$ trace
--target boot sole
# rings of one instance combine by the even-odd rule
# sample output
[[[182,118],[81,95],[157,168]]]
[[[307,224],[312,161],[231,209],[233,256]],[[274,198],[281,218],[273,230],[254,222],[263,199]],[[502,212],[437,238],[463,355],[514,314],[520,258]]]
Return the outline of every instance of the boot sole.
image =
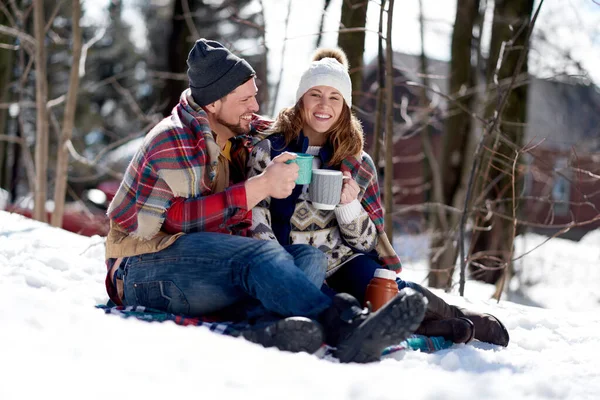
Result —
[[[325,340],[323,330],[319,324],[307,318],[301,317],[291,317],[278,321],[278,322],[263,329],[245,331],[241,335],[247,340],[259,344],[267,348],[274,347],[280,350],[296,353],[299,352],[305,352],[311,354],[315,353],[323,344]]]
[[[354,363],[368,363],[380,360],[383,350],[387,347],[398,344],[410,336],[419,326],[425,315],[427,301],[420,293],[408,288],[401,291],[398,295],[359,326],[353,335],[338,346],[333,355],[343,363],[356,362]]]

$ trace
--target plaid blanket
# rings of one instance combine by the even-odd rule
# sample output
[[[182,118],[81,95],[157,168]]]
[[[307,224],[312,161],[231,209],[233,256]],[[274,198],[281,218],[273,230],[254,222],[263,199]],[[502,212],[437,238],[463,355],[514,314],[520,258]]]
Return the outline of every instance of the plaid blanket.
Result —
[[[106,314],[118,315],[125,318],[133,317],[143,321],[154,322],[158,322],[171,321],[179,325],[186,326],[202,326],[214,332],[237,337],[246,329],[250,328],[249,324],[245,323],[226,321],[218,321],[214,319],[206,317],[195,318],[186,316],[177,315],[141,306],[120,306],[98,305],[96,307],[104,310]],[[454,343],[441,337],[429,337],[421,335],[410,335],[412,336],[397,345],[386,348],[381,356],[388,356],[399,351],[412,350],[416,350],[427,353],[432,353],[452,346]],[[327,356],[331,354],[331,350],[328,346],[324,346],[324,350],[318,353],[323,357]]]

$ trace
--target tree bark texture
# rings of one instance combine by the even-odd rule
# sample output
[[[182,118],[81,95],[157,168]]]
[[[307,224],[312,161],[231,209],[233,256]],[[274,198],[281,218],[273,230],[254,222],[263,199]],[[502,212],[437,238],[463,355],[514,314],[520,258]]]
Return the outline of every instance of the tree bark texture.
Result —
[[[359,32],[340,32],[338,38],[338,46],[347,54],[350,70],[349,70],[352,83],[353,104],[359,104],[360,100],[363,76],[363,61],[365,42],[365,31]],[[342,2],[341,21],[341,28],[365,28],[367,11],[368,1],[364,0],[345,0]]]
[[[518,148],[522,147],[525,130],[527,98],[527,86],[520,83],[527,78],[527,54],[520,70],[516,70],[522,53],[528,51],[528,27],[532,14],[534,0],[504,0],[495,2],[494,16],[487,73],[488,86],[508,80],[514,73],[519,75],[514,88],[500,86],[495,90],[489,92],[485,116],[492,118],[497,109],[498,102],[509,90],[507,102],[501,115],[497,130],[488,135],[484,144],[487,149],[482,159],[480,178],[477,184],[474,199],[505,200],[497,206],[492,206],[492,211],[506,215],[512,215],[513,207],[519,207],[512,200],[517,197],[513,192],[512,161],[516,155],[515,150],[499,140],[500,133]],[[471,271],[474,278],[495,284],[502,275],[505,268],[510,267],[510,257],[513,240],[513,222],[489,214],[477,216],[476,226],[488,228],[474,232],[471,248],[471,259],[484,266],[484,268],[471,264]],[[518,185],[514,185],[517,194],[520,190]]]
[[[44,4],[44,0],[35,0],[33,4],[34,18],[34,29],[36,42],[35,53],[36,77],[35,75],[36,87],[36,139],[35,156],[36,180],[34,198],[34,210],[33,217],[38,221],[46,222],[46,216],[45,203],[47,199],[47,177],[48,155],[48,133],[49,129],[47,105],[48,89],[46,67],[45,35]]]
[[[386,116],[385,151],[384,197],[384,205],[385,209],[384,224],[385,231],[391,243],[393,243],[393,205],[394,201],[393,184],[393,137],[394,113],[393,66],[392,29],[394,0],[388,0],[388,7],[386,41],[386,89],[385,93],[386,97]]]
[[[187,57],[192,44],[189,40],[191,33],[186,22],[182,17],[184,14],[182,0],[175,0],[173,3],[173,11],[171,19],[171,32],[167,43],[168,53],[168,58],[167,71],[173,73],[186,73],[187,69]],[[188,86],[188,81],[172,80],[164,87],[162,97],[166,102],[162,114],[166,116],[171,114],[173,107],[178,104],[181,94]],[[190,10],[195,13],[198,8],[204,7],[203,2],[184,0],[188,1]],[[196,40],[201,38],[193,38]]]
[[[448,103],[448,116],[446,120],[445,133],[442,140],[442,150],[440,166],[442,193],[442,203],[453,206],[462,181],[461,176],[465,166],[465,161],[469,159],[466,149],[470,148],[467,144],[470,136],[472,117],[465,110],[473,111],[473,95],[460,94],[471,91],[475,85],[474,70],[471,61],[471,55],[473,43],[473,27],[479,14],[479,0],[458,0],[453,33],[451,43],[451,54],[449,84],[449,92],[453,100]],[[454,215],[447,215],[444,210],[444,216],[438,217],[436,213],[432,217],[432,226],[434,232],[430,262],[429,286],[439,288],[450,288],[457,253],[457,248],[453,240],[453,235],[447,229],[457,223]],[[446,221],[442,219],[447,216]]]
[[[378,39],[377,73],[377,83],[378,83],[376,104],[375,119],[372,148],[371,153],[376,169],[379,173],[381,150],[381,142],[383,137],[382,120],[384,102],[385,86],[385,60],[383,42],[383,18],[386,0],[381,0],[379,12]]]
[[[61,135],[58,148],[54,198],[55,207],[52,216],[52,225],[58,227],[62,227],[67,184],[67,173],[69,157],[67,146],[67,142],[71,140],[74,124],[77,101],[77,96],[79,85],[79,66],[81,57],[82,45],[82,36],[80,24],[81,12],[81,7],[80,0],[72,0],[72,22],[73,26],[72,37],[72,62],[69,81],[69,86],[65,108]]]
[[[14,57],[15,50],[0,48],[0,103],[8,102],[9,96],[10,81],[12,76],[11,72],[13,67]],[[18,145],[0,140],[0,187],[8,189],[10,184],[10,173],[8,153],[15,149]],[[6,128],[8,111],[5,109],[0,109],[0,134],[6,134]],[[9,45],[14,43],[14,38],[4,35],[0,35],[0,43]],[[8,19],[4,13],[0,13],[0,25],[8,25]]]

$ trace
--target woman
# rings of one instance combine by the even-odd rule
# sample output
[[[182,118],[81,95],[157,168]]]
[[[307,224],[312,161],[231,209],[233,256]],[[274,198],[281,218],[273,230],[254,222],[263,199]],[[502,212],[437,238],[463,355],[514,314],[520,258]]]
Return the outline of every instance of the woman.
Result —
[[[249,159],[249,176],[260,174],[274,157],[286,151],[314,154],[313,167],[340,170],[345,177],[339,205],[332,211],[316,210],[307,197],[308,185],[298,185],[287,199],[266,199],[253,209],[253,223],[249,233],[254,237],[266,240],[278,240],[282,245],[308,243],[320,249],[328,256],[327,287],[337,292],[348,292],[362,302],[368,284],[377,268],[383,267],[399,272],[401,264],[383,229],[383,215],[375,167],[369,155],[363,151],[363,132],[359,121],[351,112],[351,85],[345,53],[338,49],[320,49],[314,54],[312,62],[301,78],[297,92],[295,106],[282,110],[271,129],[272,134],[256,145]],[[411,287],[423,293],[429,301],[427,314],[417,333],[433,336],[443,336],[458,343],[466,343],[473,338],[506,346],[509,339],[507,330],[495,317],[471,312],[449,305],[428,290],[415,283],[397,278],[398,288]]]

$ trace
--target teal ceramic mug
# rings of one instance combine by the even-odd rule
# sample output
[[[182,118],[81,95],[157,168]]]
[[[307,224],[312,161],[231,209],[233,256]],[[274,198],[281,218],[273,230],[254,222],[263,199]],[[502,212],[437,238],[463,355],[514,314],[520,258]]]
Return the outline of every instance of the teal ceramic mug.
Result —
[[[313,156],[309,154],[303,153],[293,153],[297,155],[296,159],[286,161],[287,164],[294,163],[299,165],[298,177],[295,182],[295,183],[299,185],[303,185],[310,184],[312,176],[312,172]]]

